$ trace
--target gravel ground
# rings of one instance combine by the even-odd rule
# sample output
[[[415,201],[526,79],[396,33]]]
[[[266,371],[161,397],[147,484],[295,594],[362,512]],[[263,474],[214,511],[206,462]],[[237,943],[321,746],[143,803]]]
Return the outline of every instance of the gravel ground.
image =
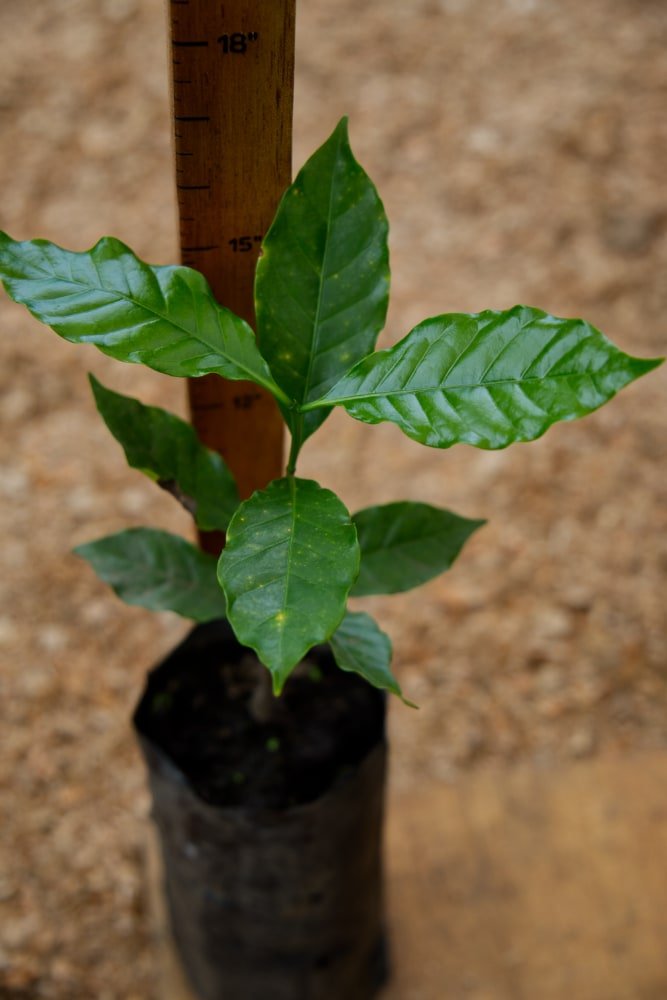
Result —
[[[667,8],[658,0],[389,0],[308,2],[299,13],[295,164],[322,141],[340,115],[349,112],[354,149],[380,187],[392,224],[394,298],[385,344],[434,312],[506,307],[522,300],[561,315],[583,315],[634,354],[665,353],[667,234],[664,165],[667,160]],[[391,427],[366,428],[337,413],[304,453],[302,472],[340,491],[350,508],[410,496],[490,519],[451,574],[405,597],[366,601],[395,640],[398,674],[420,713],[392,705],[393,782],[454,781],[472,767],[528,760],[545,767],[571,758],[667,745],[664,589],[666,512],[664,370],[633,386],[609,407],[574,426],[558,425],[539,443],[490,454],[465,447],[442,453],[419,448]],[[84,372],[150,402],[183,410],[182,386],[61,342],[2,299],[0,392],[3,532],[0,617],[2,748],[0,763],[0,999],[150,1000],[153,981],[143,887],[143,846],[147,804],[143,772],[127,723],[146,668],[184,632],[181,621],[122,607],[68,551],[79,541],[141,522],[187,532],[181,513],[125,465],[94,414]],[[164,14],[160,0],[44,0],[36,5],[0,0],[2,139],[0,225],[18,237],[43,236],[80,249],[107,233],[117,235],[154,263],[176,259],[175,205],[171,171]]]

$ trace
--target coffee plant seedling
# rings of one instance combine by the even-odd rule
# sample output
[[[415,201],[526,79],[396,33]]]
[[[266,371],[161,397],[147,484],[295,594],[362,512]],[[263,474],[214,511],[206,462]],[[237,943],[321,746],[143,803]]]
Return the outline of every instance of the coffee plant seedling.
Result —
[[[426,319],[388,350],[373,349],[386,317],[389,289],[388,224],[377,190],[351,152],[344,118],[287,189],[262,247],[255,280],[257,339],[247,323],[216,302],[202,274],[183,266],[149,266],[117,239],[103,238],[88,252],[74,253],[42,240],[19,243],[0,233],[0,276],[9,295],[66,340],[93,344],[115,359],[143,364],[167,375],[192,378],[212,373],[230,380],[250,380],[274,394],[292,438],[286,474],[240,504],[234,480],[221,457],[202,446],[191,426],[167,412],[109,390],[91,377],[97,409],[131,464],[172,493],[191,512],[199,529],[226,531],[226,545],[218,561],[182,538],[151,528],[136,528],[80,546],[77,550],[124,601],[154,610],[168,609],[199,622],[227,616],[240,643],[253,649],[271,673],[274,693],[279,694],[291,672],[314,644],[329,642],[338,666],[400,696],[401,690],[391,671],[391,642],[368,614],[347,611],[348,598],[399,592],[420,585],[451,566],[468,537],[483,523],[423,503],[395,502],[350,514],[336,494],[296,475],[298,452],[336,405],[369,425],[389,420],[418,443],[441,449],[462,442],[489,450],[540,437],[554,422],[576,419],[597,409],[625,386],[661,363],[627,356],[591,325],[579,319],[560,319],[528,306],[469,314],[445,314]]]

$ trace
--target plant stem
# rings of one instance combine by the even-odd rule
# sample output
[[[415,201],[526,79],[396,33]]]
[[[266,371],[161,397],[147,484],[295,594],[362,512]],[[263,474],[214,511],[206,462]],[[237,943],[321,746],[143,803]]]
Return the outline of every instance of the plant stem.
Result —
[[[176,480],[172,479],[167,480],[163,479],[157,479],[157,485],[164,490],[169,493],[194,517],[196,517],[197,507],[196,501],[191,497],[187,495],[180,489]]]
[[[249,703],[250,714],[259,725],[266,725],[274,719],[278,705],[278,700],[273,694],[271,676],[267,668],[258,661],[257,665],[255,685]]]
[[[303,443],[304,421],[303,416],[299,414],[296,419],[292,433],[292,438],[290,452],[286,471],[288,476],[294,476],[296,467],[297,458]]]

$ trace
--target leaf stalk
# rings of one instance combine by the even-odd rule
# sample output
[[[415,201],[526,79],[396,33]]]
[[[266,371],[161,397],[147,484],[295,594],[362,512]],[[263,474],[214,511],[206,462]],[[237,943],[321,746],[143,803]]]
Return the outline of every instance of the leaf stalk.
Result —
[[[290,451],[286,471],[288,476],[294,476],[296,469],[296,462],[304,440],[304,418],[300,413],[296,418],[292,432],[292,437]]]

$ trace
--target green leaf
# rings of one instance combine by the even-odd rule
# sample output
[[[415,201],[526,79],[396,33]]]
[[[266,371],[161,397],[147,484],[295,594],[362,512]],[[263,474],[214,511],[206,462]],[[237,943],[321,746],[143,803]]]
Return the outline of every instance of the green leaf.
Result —
[[[291,671],[313,645],[328,640],[342,619],[350,589],[358,573],[360,559],[355,529],[348,512],[337,496],[312,481],[290,477],[275,481],[241,505],[229,525],[226,546],[220,558],[218,574],[227,599],[228,618],[240,642],[254,649],[273,675],[274,692],[279,693]]]
[[[343,671],[356,673],[375,687],[395,694],[411,707],[417,707],[403,699],[401,688],[391,672],[392,647],[391,640],[368,614],[347,612],[341,624],[329,641],[337,666]]]
[[[137,400],[105,388],[94,376],[89,375],[98,410],[110,431],[123,448],[129,465],[143,472],[178,499],[193,515],[199,528],[206,531],[225,530],[240,501],[234,479],[220,455],[201,444],[193,427],[188,423],[160,408],[144,405]]]
[[[128,604],[138,605],[153,611],[168,610],[199,622],[225,617],[224,596],[217,581],[215,557],[202,552],[184,539],[160,530],[145,528],[134,528],[77,547],[74,552],[89,562],[99,577],[113,588],[116,594]]]
[[[361,552],[361,570],[352,592],[353,596],[399,593],[421,585],[450,567],[471,534],[484,524],[485,520],[472,520],[461,517],[447,510],[434,507],[423,503],[398,502],[385,505],[367,508],[354,515]]]
[[[388,223],[376,188],[352,154],[348,139],[347,119],[343,119],[323,146],[308,161],[282,199],[274,221],[265,238],[256,273],[256,309],[259,344],[277,382],[291,398],[301,404],[321,397],[355,362],[372,351],[386,318],[389,289]],[[309,415],[304,439],[326,418],[327,410]]]
[[[247,379],[266,387],[284,402],[289,402],[274,382],[247,323],[217,303],[203,275],[182,266],[151,266],[139,260],[128,247],[114,238],[103,238],[88,252],[72,253],[44,240],[17,242],[0,232],[0,277],[10,297],[26,306],[34,316],[73,343],[91,343],[118,360],[141,363],[169,375],[194,377],[213,372],[233,381]]]
[[[592,326],[581,320],[556,318],[536,309],[518,306],[506,312],[487,311],[477,314],[450,314],[426,320],[391,349],[375,353],[352,368],[317,405],[341,404],[354,418],[372,424],[390,420],[416,442],[443,449],[461,441],[486,449],[504,448],[514,442],[532,440],[543,434],[553,422],[578,418],[598,408],[623,387],[660,364],[661,359],[637,359],[624,354]]]

